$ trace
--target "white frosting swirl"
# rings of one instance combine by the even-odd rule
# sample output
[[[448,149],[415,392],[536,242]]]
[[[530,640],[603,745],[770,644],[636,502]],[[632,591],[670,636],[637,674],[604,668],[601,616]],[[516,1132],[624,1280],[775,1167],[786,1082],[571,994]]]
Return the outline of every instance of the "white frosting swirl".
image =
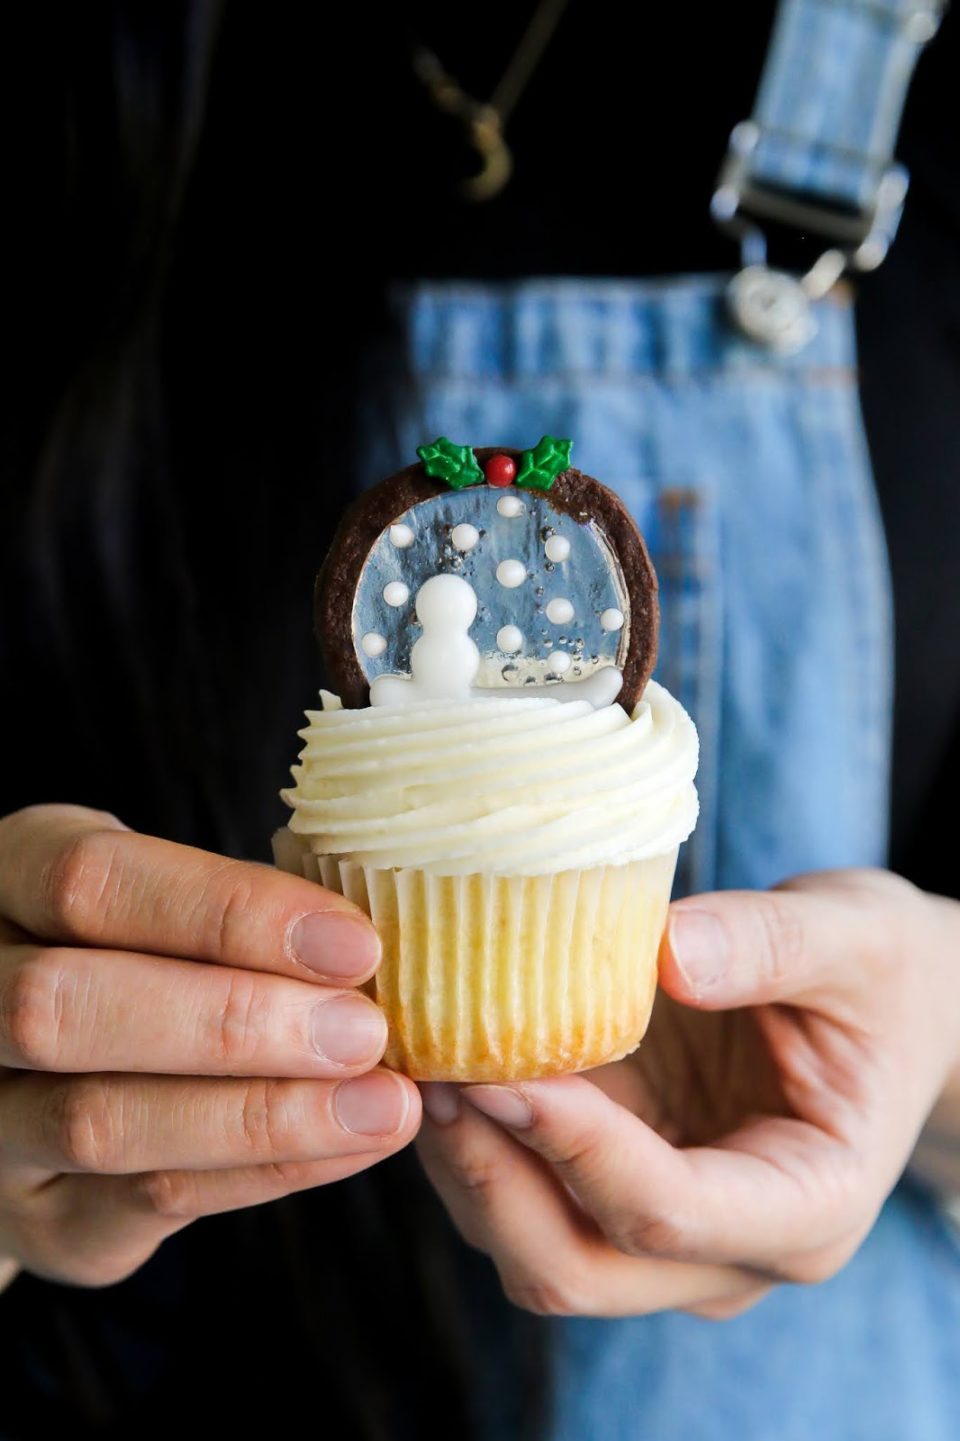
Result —
[[[547,697],[426,701],[407,705],[309,712],[300,764],[291,768],[296,784],[281,794],[294,811],[289,828],[308,839],[311,851],[377,867],[414,867],[440,875],[480,873],[532,875],[631,861],[670,851],[688,837],[696,822],[698,803],[693,781],[698,761],[698,734],[685,711],[664,688],[651,681],[631,717],[616,703],[596,710],[585,700],[563,703]]]

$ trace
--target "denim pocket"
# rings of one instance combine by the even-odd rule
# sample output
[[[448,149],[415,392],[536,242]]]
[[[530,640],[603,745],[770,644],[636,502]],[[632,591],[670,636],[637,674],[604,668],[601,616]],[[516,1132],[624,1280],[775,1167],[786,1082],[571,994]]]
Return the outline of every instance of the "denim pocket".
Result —
[[[615,481],[614,485],[644,536],[659,582],[661,621],[656,679],[680,701],[697,726],[701,748],[697,784],[701,809],[697,827],[681,851],[674,894],[712,889],[715,883],[717,773],[720,733],[722,618],[717,509],[711,490],[688,484],[667,485],[640,479]]]

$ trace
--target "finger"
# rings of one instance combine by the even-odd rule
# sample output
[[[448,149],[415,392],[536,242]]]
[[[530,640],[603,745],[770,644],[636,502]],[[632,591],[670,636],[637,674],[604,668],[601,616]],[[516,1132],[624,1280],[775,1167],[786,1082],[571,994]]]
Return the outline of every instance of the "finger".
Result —
[[[574,1076],[510,1086],[471,1086],[463,1089],[465,1100],[508,1128],[515,1138],[552,1166],[616,1249],[632,1255],[667,1258],[691,1263],[746,1266],[778,1279],[784,1277],[784,1258],[837,1244],[860,1227],[862,1179],[858,1183],[850,1146],[796,1119],[764,1118],[751,1122],[715,1146],[678,1150],[584,1079]]]
[[[29,943],[32,938],[24,929],[0,915],[0,947],[17,945]]]
[[[323,1077],[370,1068],[381,1057],[386,1041],[386,1023],[381,1011],[363,995],[255,972],[132,953],[56,947],[19,946],[0,951],[0,1066],[66,1072],[106,1071],[238,1076]]]
[[[113,818],[68,806],[32,807],[0,820],[0,912],[39,939],[141,951],[351,985],[369,978],[380,960],[380,943],[368,918],[346,899],[304,879],[264,866],[236,861],[131,831]]]
[[[413,1135],[419,1119],[419,1096],[413,1083],[395,1073],[381,1069],[341,1082],[278,1080],[186,1080],[174,1077],[107,1075],[66,1078],[8,1071],[0,1080],[0,1157],[13,1163],[44,1167],[57,1172],[124,1174],[163,1169],[215,1169],[319,1160],[354,1155]]]
[[[766,892],[734,891],[694,896],[671,906],[660,953],[660,982],[675,999],[707,1010],[784,1001],[812,1004],[826,997],[863,996],[865,975],[873,968],[897,964],[905,883],[879,872],[812,875]]]
[[[110,1285],[134,1272],[166,1238],[198,1218],[270,1202],[295,1192],[335,1182],[362,1171],[399,1149],[405,1141],[398,1138],[372,1151],[322,1161],[269,1165],[222,1171],[159,1171],[128,1177],[62,1175],[45,1187],[35,1200],[30,1222],[23,1240],[21,1260],[32,1272],[80,1285]]]
[[[756,1278],[728,1266],[690,1266],[671,1261],[630,1257],[615,1249],[568,1196],[547,1168],[496,1127],[465,1105],[456,1120],[441,1125],[425,1122],[417,1141],[418,1153],[430,1178],[466,1240],[493,1258],[508,1296],[516,1305],[541,1314],[596,1316],[641,1315],[661,1310],[741,1303],[761,1292]]]

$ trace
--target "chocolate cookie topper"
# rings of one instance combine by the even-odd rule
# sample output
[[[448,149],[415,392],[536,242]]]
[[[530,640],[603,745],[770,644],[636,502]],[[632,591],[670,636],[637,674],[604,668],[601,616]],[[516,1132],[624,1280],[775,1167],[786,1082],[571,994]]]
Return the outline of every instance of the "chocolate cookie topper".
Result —
[[[587,699],[597,707],[617,700],[630,711],[655,665],[658,623],[657,581],[643,542],[628,511],[612,491],[569,465],[571,442],[546,436],[531,450],[458,446],[443,438],[418,449],[419,461],[364,493],[344,516],[316,584],[316,629],[331,681],[346,707],[403,703],[427,698],[543,694],[559,700]]]

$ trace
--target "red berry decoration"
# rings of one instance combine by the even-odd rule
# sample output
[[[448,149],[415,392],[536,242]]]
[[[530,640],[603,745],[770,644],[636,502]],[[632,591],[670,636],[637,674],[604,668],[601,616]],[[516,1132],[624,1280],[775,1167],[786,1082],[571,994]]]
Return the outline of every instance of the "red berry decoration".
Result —
[[[487,460],[483,468],[486,480],[489,485],[495,487],[505,487],[512,484],[517,472],[516,462],[510,456],[503,454],[495,454]]]

